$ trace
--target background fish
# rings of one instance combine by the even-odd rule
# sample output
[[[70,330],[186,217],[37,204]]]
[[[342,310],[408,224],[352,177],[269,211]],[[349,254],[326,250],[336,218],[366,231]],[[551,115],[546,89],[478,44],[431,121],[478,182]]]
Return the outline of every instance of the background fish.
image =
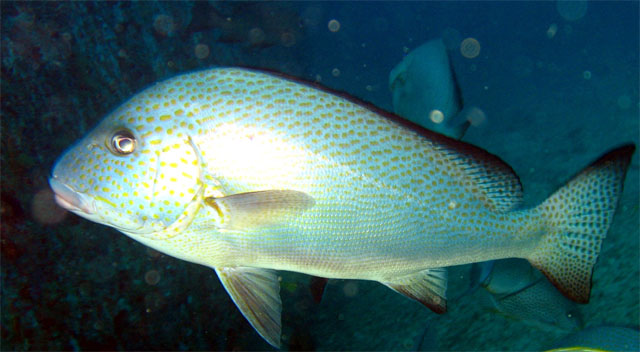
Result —
[[[445,46],[441,39],[433,39],[421,45],[407,54],[391,71],[389,75],[389,86],[392,93],[393,109],[395,113],[428,129],[459,139],[463,136],[469,126],[469,122],[460,114],[463,108],[463,101],[460,89]]]
[[[483,289],[479,293],[482,297],[480,301],[485,303],[488,308],[508,317],[527,321],[552,325],[565,330],[578,330],[582,325],[582,318],[577,305],[558,292],[541,273],[524,260],[520,259],[505,259],[496,261],[472,264],[476,266],[490,267],[488,275],[482,279],[480,284]]]
[[[515,211],[522,199],[521,186],[510,168],[498,158],[474,146],[439,135],[337,95],[270,74],[245,69],[219,68],[182,75],[155,85],[138,94],[105,118],[95,129],[62,156],[49,179],[59,205],[87,219],[116,228],[132,238],[168,255],[214,268],[230,296],[255,329],[273,346],[280,346],[280,316],[279,279],[272,269],[302,272],[323,277],[375,280],[439,312],[445,312],[446,266],[511,257],[524,257],[546,274],[567,296],[582,303],[589,300],[591,271],[612,218],[634,146],[628,144],[604,155],[536,208]]]

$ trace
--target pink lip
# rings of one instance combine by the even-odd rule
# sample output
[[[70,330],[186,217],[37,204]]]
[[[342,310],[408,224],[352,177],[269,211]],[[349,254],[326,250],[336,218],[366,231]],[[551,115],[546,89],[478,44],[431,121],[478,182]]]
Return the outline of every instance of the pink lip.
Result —
[[[54,176],[49,179],[50,186],[54,192],[57,204],[70,211],[80,211],[91,215],[94,211],[93,208],[82,195],[63,183],[57,180]]]

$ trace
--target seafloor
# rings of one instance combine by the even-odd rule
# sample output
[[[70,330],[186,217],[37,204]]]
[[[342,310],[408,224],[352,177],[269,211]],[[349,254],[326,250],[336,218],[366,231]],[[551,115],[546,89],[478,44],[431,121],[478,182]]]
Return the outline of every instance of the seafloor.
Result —
[[[127,97],[158,80],[199,68],[234,65],[268,68],[321,83],[391,110],[388,73],[407,51],[434,37],[445,38],[467,107],[478,107],[485,116],[481,124],[471,127],[464,139],[501,157],[515,169],[524,185],[526,206],[536,205],[574,174],[611,147],[639,140],[639,65],[638,2],[591,2],[572,7],[560,2],[290,2],[284,3],[158,2],[2,2],[1,155],[1,350],[271,350],[238,312],[211,269],[171,258],[138,244],[114,230],[63,212],[54,203],[46,181],[57,156]],[[541,350],[568,333],[555,327],[504,317],[483,307],[473,293],[451,303],[448,312],[440,316],[374,282],[331,280],[321,304],[313,302],[306,276],[288,273],[283,274],[283,348],[311,350],[412,350],[428,328],[423,348],[442,350]],[[580,307],[586,326],[638,326],[640,322],[638,153],[634,154],[621,202],[594,272],[591,302]],[[456,297],[468,286],[468,266],[452,269],[449,294]],[[469,36],[481,43],[480,55],[471,59],[463,56],[458,43]]]

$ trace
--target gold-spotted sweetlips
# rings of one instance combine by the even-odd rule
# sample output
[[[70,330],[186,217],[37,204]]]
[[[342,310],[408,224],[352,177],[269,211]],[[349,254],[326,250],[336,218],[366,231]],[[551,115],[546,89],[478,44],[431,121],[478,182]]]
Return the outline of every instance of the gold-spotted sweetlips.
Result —
[[[375,280],[439,312],[445,312],[446,266],[513,257],[525,258],[544,273],[567,297],[580,302],[588,302],[592,269],[614,214],[634,145],[627,145],[610,151],[572,179],[538,207],[521,210],[522,188],[511,168],[495,156],[479,148],[424,129],[355,100],[280,75],[239,68],[217,68],[181,75],[151,86],[120,106],[59,159],[49,180],[59,205],[92,221],[110,226],[138,241],[168,255],[213,268],[239,309],[261,336],[274,346],[280,346],[281,308],[277,270],[288,270],[322,277]]]

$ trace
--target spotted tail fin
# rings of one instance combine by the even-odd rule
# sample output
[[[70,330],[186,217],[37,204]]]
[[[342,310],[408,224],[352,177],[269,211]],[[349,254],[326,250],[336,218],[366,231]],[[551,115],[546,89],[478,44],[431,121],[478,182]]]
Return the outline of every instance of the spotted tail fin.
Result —
[[[635,145],[626,145],[608,152],[582,171],[538,207],[546,224],[547,232],[528,259],[536,267],[544,273],[547,277],[565,296],[579,303],[588,303],[590,294],[592,272],[600,250],[602,241],[606,236],[614,215],[623,186],[625,175],[632,155],[635,149]]]

